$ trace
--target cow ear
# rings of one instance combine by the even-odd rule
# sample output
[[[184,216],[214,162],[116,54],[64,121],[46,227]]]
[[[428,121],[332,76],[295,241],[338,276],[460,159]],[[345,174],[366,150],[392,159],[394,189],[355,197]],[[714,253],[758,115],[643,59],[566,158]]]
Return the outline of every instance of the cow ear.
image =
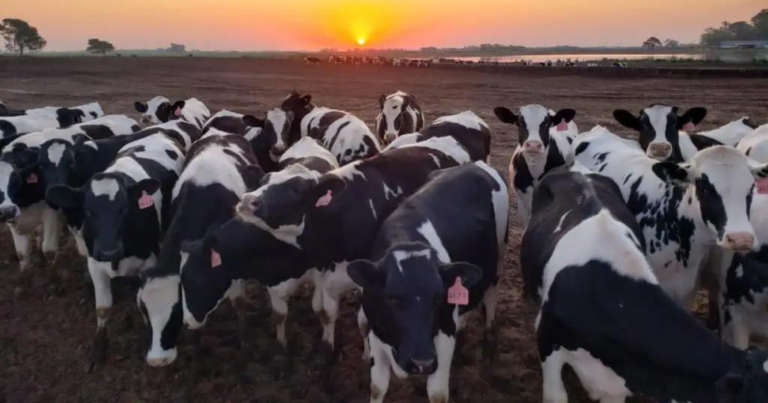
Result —
[[[704,120],[707,114],[707,109],[702,107],[696,107],[690,109],[683,114],[678,120],[678,129],[681,129],[685,126],[689,124],[696,126]]]
[[[176,101],[171,108],[171,114],[174,116],[181,116],[182,111],[185,106],[185,101]]]
[[[241,173],[243,179],[248,193],[256,189],[260,186],[261,182],[265,175],[264,171],[260,167],[256,165],[250,165],[245,167]]]
[[[618,109],[613,112],[613,116],[615,120],[623,126],[631,129],[638,130],[640,129],[640,119],[630,112],[626,110],[622,109]]]
[[[554,116],[552,120],[553,125],[557,125],[564,121],[569,124],[574,119],[576,115],[576,111],[572,109],[560,109]]]
[[[652,170],[662,181],[675,184],[686,184],[692,181],[692,176],[686,166],[677,164],[672,162],[660,162],[653,165]]]
[[[46,200],[56,206],[73,209],[78,209],[82,207],[84,202],[84,192],[80,189],[73,188],[63,185],[57,185],[48,189],[46,193]]]
[[[332,175],[330,175],[320,180],[320,181],[310,193],[311,197],[310,202],[314,204],[315,207],[325,207],[342,194],[346,189],[346,182],[342,179]]]
[[[748,164],[750,169],[756,180],[760,180],[763,179],[768,178],[768,164],[762,164],[755,161],[751,159],[748,159]]]
[[[382,94],[379,98],[379,103],[380,109],[384,110],[383,109],[384,107],[384,103],[386,102],[386,95]]]
[[[493,109],[497,118],[502,122],[508,124],[516,124],[518,120],[517,116],[510,110],[505,107],[497,107]]]
[[[148,105],[144,103],[140,102],[135,102],[134,105],[135,109],[139,112],[142,113],[146,113],[148,110]]]
[[[250,115],[244,115],[242,119],[245,124],[251,127],[260,128],[264,128],[265,122],[264,120],[254,117],[256,116]]]
[[[443,279],[445,285],[449,287],[453,285],[457,277],[461,277],[462,283],[466,288],[470,288],[476,285],[482,278],[483,274],[482,269],[475,265],[464,262],[459,262],[455,263],[452,263],[442,267],[440,271],[441,276]]]
[[[312,99],[312,95],[307,94],[301,98],[301,101],[304,107],[310,105]]]
[[[364,289],[368,288],[372,288],[383,283],[384,277],[373,262],[366,260],[357,260],[348,264],[347,269],[348,274],[355,284]]]
[[[145,191],[148,195],[152,195],[157,192],[160,188],[161,184],[159,180],[155,179],[145,179],[140,181],[132,186],[132,190],[136,195],[140,195]]]

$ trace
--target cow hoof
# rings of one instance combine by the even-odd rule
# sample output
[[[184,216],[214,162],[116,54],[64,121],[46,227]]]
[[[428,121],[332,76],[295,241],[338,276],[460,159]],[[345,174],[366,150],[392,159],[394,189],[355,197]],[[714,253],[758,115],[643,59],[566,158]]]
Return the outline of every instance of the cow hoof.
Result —
[[[88,372],[96,372],[102,369],[106,362],[106,356],[108,345],[108,339],[106,329],[100,329],[97,333],[91,352],[90,363]]]

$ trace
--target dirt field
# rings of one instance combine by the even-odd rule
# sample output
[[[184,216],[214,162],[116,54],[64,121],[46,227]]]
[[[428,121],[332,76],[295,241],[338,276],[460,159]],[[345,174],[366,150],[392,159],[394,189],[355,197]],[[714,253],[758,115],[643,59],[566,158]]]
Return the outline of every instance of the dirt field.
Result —
[[[0,98],[12,107],[23,108],[50,105],[75,105],[98,100],[107,113],[136,115],[132,102],[162,94],[172,99],[199,98],[214,112],[222,108],[257,114],[278,105],[291,89],[313,93],[316,104],[348,110],[372,125],[378,111],[377,96],[400,89],[416,94],[429,119],[470,109],[486,120],[494,133],[491,163],[507,177],[507,165],[516,143],[516,134],[496,120],[491,110],[498,105],[513,107],[538,102],[553,109],[568,107],[578,110],[577,122],[583,131],[598,123],[617,130],[610,113],[619,106],[635,111],[652,102],[668,102],[682,107],[705,106],[710,110],[704,129],[748,115],[761,122],[768,121],[768,80],[722,79],[630,79],[558,76],[542,72],[499,74],[463,71],[342,66],[307,66],[298,62],[241,59],[0,59]],[[67,274],[61,294],[50,292],[47,271],[37,262],[32,288],[17,295],[18,271],[9,231],[0,230],[0,402],[243,402],[325,401],[319,379],[322,372],[311,347],[322,331],[311,310],[307,292],[293,303],[289,321],[289,339],[294,340],[298,351],[292,375],[274,379],[276,356],[268,300],[260,285],[250,286],[253,304],[249,311],[248,336],[239,350],[235,344],[236,317],[228,305],[219,310],[202,333],[203,351],[194,352],[188,330],[182,334],[178,361],[168,369],[149,368],[143,360],[149,343],[148,331],[135,306],[135,293],[125,286],[116,284],[115,308],[112,313],[108,364],[101,372],[87,373],[88,354],[96,323],[90,283],[85,279],[85,261],[77,256],[69,236],[56,266]],[[500,360],[490,366],[482,365],[480,343],[483,331],[470,325],[463,359],[452,370],[452,402],[540,402],[541,379],[533,327],[537,307],[521,298],[521,282],[517,260],[520,230],[515,224],[502,283],[502,298],[497,315],[501,325]],[[344,302],[336,336],[341,355],[333,371],[334,402],[367,402],[368,364],[361,362],[362,342],[356,328],[354,296]],[[424,380],[400,381],[393,377],[387,397],[388,402],[427,402]],[[587,401],[579,385],[570,381],[571,402]]]

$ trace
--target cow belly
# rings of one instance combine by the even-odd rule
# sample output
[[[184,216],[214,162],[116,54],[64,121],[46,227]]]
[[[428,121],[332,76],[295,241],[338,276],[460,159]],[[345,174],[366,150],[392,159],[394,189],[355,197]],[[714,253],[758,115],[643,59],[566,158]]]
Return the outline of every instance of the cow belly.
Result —
[[[592,400],[599,400],[604,399],[608,400],[624,398],[633,395],[626,387],[626,381],[589,352],[581,348],[573,351],[560,348],[564,355],[564,359],[567,364],[571,365]]]

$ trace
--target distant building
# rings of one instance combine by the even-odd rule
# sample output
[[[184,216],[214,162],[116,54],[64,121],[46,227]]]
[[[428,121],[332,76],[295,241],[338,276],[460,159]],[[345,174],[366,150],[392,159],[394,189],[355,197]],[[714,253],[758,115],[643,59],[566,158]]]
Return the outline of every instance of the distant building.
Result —
[[[768,41],[762,41],[757,40],[753,41],[722,41],[718,47],[720,49],[768,49]]]

